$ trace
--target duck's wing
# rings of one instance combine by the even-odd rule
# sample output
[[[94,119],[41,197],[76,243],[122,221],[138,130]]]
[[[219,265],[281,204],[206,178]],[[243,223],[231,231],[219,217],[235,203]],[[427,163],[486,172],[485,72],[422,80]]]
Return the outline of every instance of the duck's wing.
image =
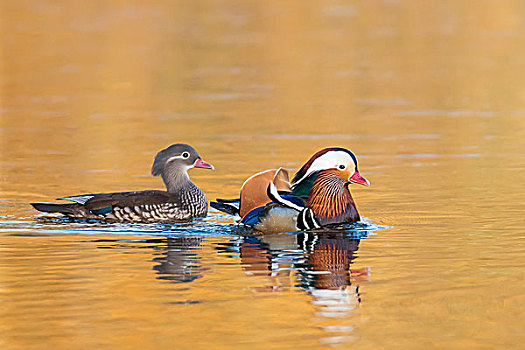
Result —
[[[65,197],[57,198],[57,200],[65,200],[77,203],[83,205],[90,199],[96,196],[101,195],[107,195],[107,193],[103,193],[105,194],[87,194],[77,195]]]
[[[279,192],[276,186],[272,183],[268,184],[266,191],[267,196],[272,202],[277,203],[283,206],[301,212],[305,207],[305,202],[300,198],[291,194],[290,192]]]
[[[240,197],[235,199],[223,199],[217,198],[215,202],[210,202],[210,206],[222,212],[242,218],[254,209],[265,205],[272,202],[267,195],[267,188],[270,183],[273,183],[279,191],[290,191],[291,187],[287,170],[282,168],[263,171],[253,175],[246,180],[241,187],[240,193]]]
[[[114,207],[118,207],[122,208],[127,207],[131,207],[147,205],[156,205],[170,203],[176,204],[180,202],[180,198],[178,194],[173,193],[169,193],[165,191],[153,190],[149,190],[145,191],[125,192],[103,194],[98,194],[87,200],[84,205],[89,211],[98,211],[106,209],[108,210]]]
[[[307,220],[306,214],[310,214],[305,202],[302,198],[296,197],[292,195],[287,191],[278,191],[274,183],[270,182],[267,188],[267,196],[270,201],[266,204],[253,209],[242,218],[241,223],[255,228],[264,232],[287,232],[294,231],[298,229],[307,229],[311,227],[302,225],[302,220]]]
[[[115,206],[120,208],[171,203],[175,205],[180,202],[180,198],[178,194],[154,190],[148,190],[146,191],[125,192],[111,193],[85,194],[59,198],[61,200],[67,200],[75,203],[70,204],[52,203],[29,203],[36,209],[43,212],[56,212],[75,217],[84,217],[89,218],[95,215],[107,214],[112,211]]]
[[[278,169],[273,169],[264,171],[256,174],[247,179],[241,187],[240,200],[239,215],[243,217],[252,210],[258,207],[265,205],[271,201],[267,194],[267,188],[270,183],[274,185],[280,191],[290,191],[290,184],[287,170],[283,168]]]

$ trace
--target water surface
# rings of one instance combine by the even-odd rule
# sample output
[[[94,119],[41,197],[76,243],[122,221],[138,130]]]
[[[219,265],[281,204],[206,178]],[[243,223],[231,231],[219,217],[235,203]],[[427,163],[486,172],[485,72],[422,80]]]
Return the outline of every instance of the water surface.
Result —
[[[525,81],[524,10],[522,1],[442,1],[438,3],[382,0],[369,2],[341,1],[250,3],[239,1],[190,1],[57,3],[50,1],[4,1],[0,6],[1,39],[0,60],[0,347],[5,349],[136,348],[286,349],[290,348],[517,349],[523,344],[524,284]],[[256,171],[283,166],[295,170],[320,148],[342,145],[358,155],[361,173],[373,183],[371,187],[352,186],[352,193],[369,226],[347,233],[260,235],[237,227],[233,220],[212,210],[207,219],[179,225],[113,225],[43,218],[26,203],[81,193],[163,188],[160,179],[148,176],[154,153],[174,142],[190,142],[217,171],[193,170],[190,176],[211,198],[236,196],[244,179]]]

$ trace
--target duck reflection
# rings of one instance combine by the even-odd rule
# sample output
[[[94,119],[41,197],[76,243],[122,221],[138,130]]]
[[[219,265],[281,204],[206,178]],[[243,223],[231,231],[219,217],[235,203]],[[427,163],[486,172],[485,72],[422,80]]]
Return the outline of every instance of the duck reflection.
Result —
[[[306,233],[302,233],[298,235],[298,239],[301,244],[304,251],[309,253],[308,266],[301,271],[305,273],[300,274],[300,278],[303,283],[305,288],[330,289],[339,289],[351,285],[351,278],[350,265],[356,257],[355,254],[359,247],[360,239],[353,239],[344,237],[341,233],[328,232],[320,234]]]
[[[297,250],[297,245],[295,235],[266,235],[260,236],[244,237],[239,246],[242,270],[248,275],[253,276],[265,276],[268,278],[266,283],[262,286],[257,286],[252,289],[258,292],[270,292],[292,287],[293,283],[290,276],[297,263],[302,262],[303,256],[303,252]]]
[[[360,244],[360,238],[348,238],[348,231],[336,230],[331,231],[305,232],[294,234],[267,235],[246,238],[238,245],[243,269],[248,275],[257,276],[268,276],[268,284],[254,288],[257,292],[268,291],[275,291],[288,287],[298,286],[310,293],[314,298],[313,303],[319,305],[324,316],[335,316],[340,312],[345,312],[354,308],[360,303],[359,282],[368,280],[370,275],[368,268],[350,269]]]
[[[318,306],[318,314],[327,317],[338,317],[356,308],[361,301],[361,295],[359,291],[359,282],[370,279],[369,268],[351,269],[351,265],[357,257],[356,253],[359,247],[360,239],[349,238],[342,232],[335,231],[318,234],[307,233],[299,234],[298,238],[302,240],[303,248],[308,254],[307,266],[299,271],[299,279],[302,283],[302,287],[310,293],[315,299],[311,302]]]
[[[156,238],[140,240],[100,239],[95,241],[100,249],[134,250],[139,249],[147,249],[153,251],[153,257],[152,261],[157,264],[152,267],[157,273],[157,279],[178,282],[191,282],[202,277],[203,273],[206,269],[201,266],[201,258],[198,252],[202,249],[204,238],[198,237],[178,236],[180,237]]]
[[[200,258],[197,252],[202,246],[202,238],[188,237],[178,237],[174,238],[168,238],[166,244],[158,247],[155,255],[158,255],[152,260],[158,264],[152,268],[157,271],[158,279],[174,281],[175,282],[191,282],[202,277],[202,269],[199,263]]]

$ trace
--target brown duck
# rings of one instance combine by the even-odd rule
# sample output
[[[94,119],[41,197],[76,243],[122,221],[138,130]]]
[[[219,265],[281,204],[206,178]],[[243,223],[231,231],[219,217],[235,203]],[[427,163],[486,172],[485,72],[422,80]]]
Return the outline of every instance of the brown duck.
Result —
[[[151,190],[128,192],[85,194],[60,198],[74,203],[30,203],[34,208],[43,212],[57,212],[73,218],[98,219],[113,222],[163,222],[186,221],[193,218],[206,216],[208,208],[206,197],[202,190],[191,181],[188,174],[189,169],[196,168],[213,169],[212,165],[202,160],[196,150],[189,145],[180,143],[172,145],[158,153],[155,158],[151,171],[152,176],[161,176],[167,189],[167,191]]]

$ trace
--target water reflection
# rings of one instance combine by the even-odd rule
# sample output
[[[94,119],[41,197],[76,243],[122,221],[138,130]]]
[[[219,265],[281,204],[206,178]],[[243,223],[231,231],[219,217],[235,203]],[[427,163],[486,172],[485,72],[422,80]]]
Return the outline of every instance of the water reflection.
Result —
[[[342,230],[332,230],[316,232],[303,232],[295,234],[280,234],[243,237],[228,244],[221,245],[218,249],[229,252],[231,257],[240,258],[242,268],[247,276],[266,277],[265,284],[251,288],[256,292],[271,292],[280,291],[294,287],[299,287],[313,296],[312,303],[319,306],[318,311],[319,315],[328,317],[339,316],[356,308],[361,301],[359,290],[359,283],[370,280],[370,268],[351,269],[361,240],[367,234],[362,234],[357,238]]]
[[[181,237],[175,237],[132,240],[125,240],[103,239],[95,241],[99,249],[116,249],[120,251],[129,250],[145,249],[154,251],[152,260],[155,264],[153,267],[157,274],[157,279],[178,282],[191,282],[201,277],[204,270],[200,263],[201,257],[199,253],[203,246],[204,237],[179,236]]]
[[[357,307],[361,301],[359,290],[359,281],[368,280],[370,275],[369,268],[351,269],[351,265],[356,257],[361,239],[349,238],[342,232],[335,231],[333,232],[324,232],[320,234],[304,233],[298,236],[305,252],[309,253],[306,267],[299,270],[299,279],[303,288],[315,298],[311,302],[318,306],[318,314],[327,317],[334,317],[341,316]]]
[[[319,305],[319,313],[325,316],[336,316],[341,312],[345,312],[354,309],[361,301],[357,282],[369,278],[369,268],[352,270],[350,266],[356,257],[356,252],[359,248],[360,239],[348,237],[347,231],[326,231],[324,232],[306,232],[291,236],[288,235],[289,245],[282,245],[282,238],[267,236],[261,238],[261,245],[267,248],[266,254],[259,254],[259,258],[269,257],[266,268],[273,274],[278,274],[289,271],[295,271],[296,284],[313,296],[312,303]],[[259,268],[262,264],[253,264],[247,259],[242,259],[246,270],[253,270]],[[266,288],[273,290],[278,289],[280,285],[271,285]],[[241,249],[241,258],[244,258],[246,250]]]
[[[370,268],[351,268],[356,258],[361,240],[368,235],[369,231],[324,230],[316,232],[301,232],[289,234],[273,234],[255,235],[240,231],[230,237],[228,241],[212,242],[209,237],[181,235],[169,237],[132,240],[113,239],[96,240],[99,249],[111,249],[126,250],[145,249],[152,250],[154,266],[152,268],[156,273],[158,279],[176,282],[190,282],[203,277],[208,268],[202,265],[202,251],[206,245],[212,245],[219,254],[232,260],[232,264],[238,264],[246,276],[259,278],[253,282],[258,284],[250,288],[255,292],[273,292],[300,288],[314,297],[313,303],[327,306],[326,311],[333,311],[335,302],[346,305],[340,310],[348,310],[348,305],[358,305],[361,301],[359,290],[359,282],[370,280]]]
[[[370,281],[370,268],[351,268],[355,261],[362,238],[366,237],[366,231],[356,236],[347,231],[340,230],[317,232],[303,232],[295,234],[273,235],[266,235],[245,239],[238,244],[238,249],[243,269],[247,275],[256,276],[267,276],[266,285],[254,288],[257,292],[272,292],[281,290],[290,286],[299,287],[313,297],[309,300],[314,306],[316,316],[320,316],[322,320],[312,319],[320,328],[327,332],[327,336],[319,339],[322,343],[336,344],[347,341],[353,340],[352,333],[354,329],[348,322],[348,318],[361,302],[361,296],[359,286],[361,282]]]
[[[352,230],[326,230],[314,232],[302,232],[287,234],[269,234],[259,235],[242,231],[230,232],[229,239],[216,241],[212,237],[183,235],[161,238],[137,240],[97,240],[98,247],[125,250],[147,249],[152,251],[153,269],[157,275],[157,279],[178,283],[192,282],[200,278],[207,278],[206,272],[210,270],[203,261],[203,253],[206,246],[211,246],[218,255],[225,257],[244,272],[251,290],[256,293],[270,293],[292,291],[302,291],[311,296],[310,302],[315,308],[315,314],[326,320],[337,318],[347,318],[361,303],[360,283],[370,281],[370,267],[356,268],[354,266],[361,240],[370,233],[365,227],[356,227]],[[323,325],[322,328],[332,332],[335,328],[337,332],[341,332],[341,325]]]
[[[350,285],[350,264],[356,258],[355,253],[359,247],[360,239],[346,238],[342,232],[328,232],[323,234],[307,233],[302,233],[298,235],[298,239],[303,250],[309,253],[308,268],[303,269],[300,275],[300,279],[306,289],[310,288],[323,289],[340,289]]]
[[[152,260],[158,264],[152,268],[157,271],[159,279],[181,282],[190,282],[202,277],[201,272],[201,266],[199,262],[201,258],[198,255],[198,251],[202,246],[202,238],[198,237],[178,237],[167,239],[166,245],[160,246],[154,255],[159,255]]]
[[[355,268],[355,263],[362,240],[368,236],[371,225],[356,226],[349,230],[326,230],[315,232],[303,232],[284,234],[260,234],[235,229],[229,226],[215,225],[216,236],[178,234],[174,236],[142,239],[96,240],[98,249],[116,249],[120,252],[140,252],[139,259],[145,259],[151,262],[149,269],[155,273],[157,279],[174,283],[185,283],[185,288],[171,289],[173,294],[164,302],[170,305],[186,305],[212,301],[212,296],[196,299],[191,296],[191,291],[199,287],[193,282],[200,278],[206,285],[214,280],[212,275],[218,260],[236,270],[235,276],[240,270],[245,278],[242,291],[263,295],[271,293],[278,300],[290,293],[308,295],[306,303],[311,303],[314,315],[308,320],[325,334],[319,338],[320,343],[337,344],[353,340],[354,324],[354,313],[362,301],[360,290],[362,283],[370,280],[370,268]],[[220,280],[223,288],[228,288],[230,280]],[[241,296],[233,289],[236,298]]]

